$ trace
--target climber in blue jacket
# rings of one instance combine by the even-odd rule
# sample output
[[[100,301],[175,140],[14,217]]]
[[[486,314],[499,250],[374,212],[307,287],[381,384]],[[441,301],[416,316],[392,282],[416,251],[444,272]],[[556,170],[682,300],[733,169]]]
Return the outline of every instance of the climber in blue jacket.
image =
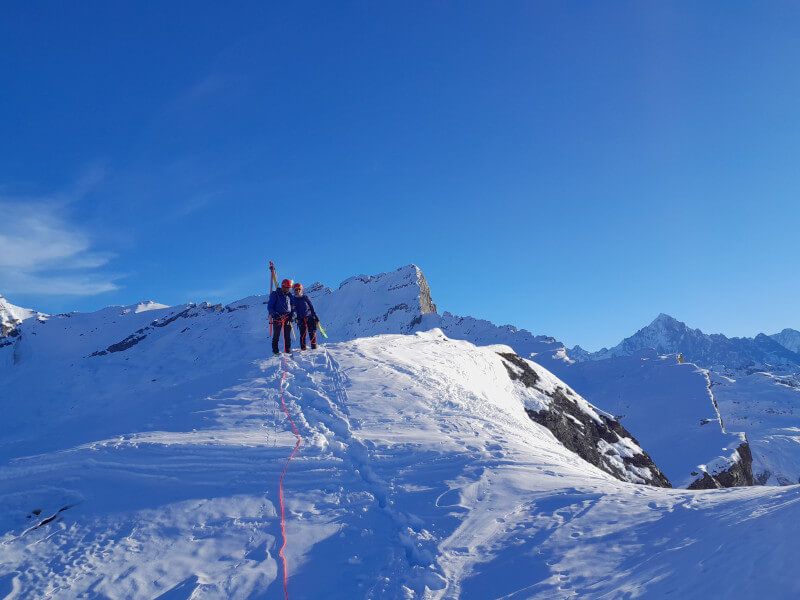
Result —
[[[312,350],[317,348],[317,326],[319,319],[316,313],[310,298],[304,295],[303,285],[297,281],[293,286],[294,294],[292,301],[294,314],[298,324],[301,350],[306,350],[306,336],[308,333]]]
[[[282,330],[284,335],[284,346],[286,354],[291,352],[291,325],[294,302],[291,296],[291,292],[293,283],[291,279],[284,279],[280,288],[271,292],[268,302],[268,310],[270,319],[273,327],[272,348],[275,355],[279,355],[278,343]]]

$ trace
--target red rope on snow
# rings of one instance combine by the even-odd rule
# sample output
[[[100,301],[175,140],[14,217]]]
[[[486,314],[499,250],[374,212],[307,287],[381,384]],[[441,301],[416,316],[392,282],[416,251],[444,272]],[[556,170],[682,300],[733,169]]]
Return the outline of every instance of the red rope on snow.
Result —
[[[296,438],[295,445],[286,461],[279,480],[279,497],[281,524],[281,530],[283,539],[279,554],[283,567],[283,580],[285,600],[289,600],[288,585],[288,569],[286,557],[284,552],[287,545],[287,539],[285,515],[284,492],[283,484],[289,465],[299,448],[302,442],[302,438],[298,429],[289,412],[285,402],[284,391],[284,384],[288,374],[286,366],[286,358],[284,354],[282,358],[282,365],[283,371],[280,383],[280,399],[282,409],[289,421],[293,432]]]

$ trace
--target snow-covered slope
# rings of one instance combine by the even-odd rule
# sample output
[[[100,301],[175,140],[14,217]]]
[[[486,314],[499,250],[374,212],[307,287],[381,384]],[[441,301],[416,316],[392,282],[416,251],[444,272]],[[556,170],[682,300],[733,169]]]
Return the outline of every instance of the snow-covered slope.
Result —
[[[571,354],[575,360],[599,360],[619,356],[629,356],[643,349],[653,349],[662,354],[670,354],[683,353],[687,360],[708,368],[721,366],[729,369],[762,368],[769,367],[776,368],[787,367],[793,369],[800,367],[800,356],[769,336],[760,334],[754,338],[729,338],[720,334],[706,334],[698,329],[691,329],[684,323],[662,313],[654,321],[611,349],[603,349],[595,353],[587,354],[578,347]]]
[[[511,325],[497,325],[485,320],[459,316],[444,312],[436,323],[450,338],[466,340],[479,345],[503,344],[511,346],[517,354],[528,359],[533,359],[538,363],[550,369],[555,365],[572,362],[566,351],[565,346],[553,337],[541,335],[535,335],[524,329],[519,329]]]
[[[578,347],[570,350],[571,364],[553,364],[551,368],[560,377],[602,408],[616,414],[625,414],[634,405],[653,422],[649,425],[623,416],[622,422],[631,428],[668,476],[675,482],[675,473],[662,448],[674,459],[681,455],[704,464],[701,480],[709,484],[705,471],[721,473],[728,482],[748,481],[748,457],[752,453],[752,475],[757,483],[784,484],[800,481],[800,448],[794,420],[795,407],[800,397],[800,355],[793,351],[796,331],[788,329],[773,336],[761,334],[753,338],[728,338],[720,334],[707,335],[663,314],[652,323],[610,350],[588,353]],[[705,418],[698,411],[708,411],[709,406],[692,403],[689,398],[702,396],[699,380],[692,393],[676,376],[675,354],[679,352],[704,367],[726,434],[719,439],[720,433],[710,434],[714,427],[703,426],[704,434],[699,438],[696,420]],[[624,360],[647,351],[671,354],[663,359],[671,367],[665,370],[658,362],[650,361],[652,373],[645,377],[640,376],[636,360]],[[735,440],[743,435],[749,446],[734,454],[741,445]],[[719,457],[708,462],[712,454],[722,451]],[[659,439],[652,438],[650,431],[656,431]]]
[[[714,393],[727,429],[746,432],[753,456],[753,473],[759,484],[786,485],[800,482],[800,382],[800,377],[779,375],[764,372],[719,374],[711,372]]]
[[[497,325],[485,320],[454,315],[448,312],[438,314],[427,280],[418,265],[408,265],[395,271],[371,276],[363,275],[346,279],[335,291],[320,283],[309,286],[306,292],[313,300],[333,340],[344,340],[384,333],[407,333],[439,328],[451,338],[467,340],[479,345],[503,344],[511,346],[516,353],[526,358],[536,357],[536,362],[548,368],[555,364],[570,361],[563,344],[549,336],[535,335],[526,330],[509,325]]]
[[[405,333],[439,327],[451,338],[464,339],[480,344],[508,344],[518,354],[544,365],[572,385],[580,384],[582,392],[602,408],[613,413],[622,413],[619,403],[634,403],[649,420],[639,421],[627,410],[625,424],[646,450],[657,455],[655,464],[662,467],[670,481],[677,485],[688,485],[691,473],[703,474],[704,465],[730,464],[740,436],[724,435],[717,425],[698,427],[714,407],[707,401],[697,405],[690,400],[706,393],[697,379],[696,392],[687,392],[679,380],[672,381],[673,368],[656,377],[652,372],[645,380],[638,379],[635,364],[624,386],[614,366],[605,373],[603,364],[576,363],[568,357],[562,343],[545,336],[537,336],[510,326],[499,326],[469,317],[459,317],[449,313],[437,314],[427,282],[418,266],[410,265],[395,271],[374,276],[361,276],[348,279],[334,291],[320,284],[309,286],[308,293],[312,296],[333,340],[344,340],[383,333]],[[113,307],[90,314],[56,315],[49,324],[33,323],[27,337],[4,342],[9,348],[0,354],[0,363],[17,364],[33,352],[50,360],[71,360],[76,356],[102,355],[120,353],[147,340],[154,343],[172,323],[182,324],[180,337],[192,340],[207,326],[188,326],[187,321],[199,315],[263,310],[264,297],[253,296],[224,307],[220,305],[186,305],[170,308],[151,302],[123,307]],[[671,403],[692,408],[665,428],[660,426],[664,415],[678,416]],[[775,471],[771,481],[785,480],[795,475]],[[581,449],[562,431],[560,440],[574,449]],[[591,372],[590,386],[582,375],[583,371]],[[557,432],[559,425],[541,418]],[[599,466],[604,462],[594,455],[592,461]],[[583,457],[593,455],[583,448]]]
[[[138,335],[138,331],[159,319],[183,312],[194,304],[170,308],[157,308],[151,304],[146,310],[140,310],[140,303],[128,306],[112,306],[90,313],[68,313],[48,316],[47,318],[29,319],[16,329],[16,336],[6,341],[6,352],[0,351],[0,363],[10,361],[13,353],[13,362],[19,363],[29,357],[33,358],[37,361],[60,361],[73,360],[104,349],[114,344]],[[0,349],[4,344],[0,340]]]
[[[661,469],[676,487],[687,487],[702,478],[707,469],[730,468],[731,463],[740,460],[737,450],[745,441],[742,433],[726,433],[711,395],[709,372],[690,363],[678,364],[674,356],[659,355],[653,350],[643,350],[634,355],[599,361],[590,361],[574,364],[561,370],[575,389],[614,415],[631,431]]]
[[[588,462],[623,481],[665,487],[672,487],[669,481],[628,431],[611,415],[597,409],[551,373],[539,365],[521,357],[505,346],[494,346],[500,356],[511,380],[518,383],[525,398],[525,411],[532,420],[548,429],[559,442]]]
[[[278,483],[296,439],[281,408],[281,393],[304,441],[297,457],[289,464],[285,484],[288,579],[291,598],[477,598],[724,597],[795,597],[800,591],[791,566],[800,529],[800,490],[796,487],[698,491],[662,489],[622,482],[578,457],[529,415],[551,409],[555,396],[575,394],[542,368],[517,358],[505,347],[477,347],[433,331],[411,335],[383,335],[332,344],[318,352],[268,359],[263,297],[221,307],[198,305],[147,313],[112,311],[24,323],[21,338],[28,348],[18,363],[2,365],[4,426],[0,433],[0,593],[12,598],[273,598],[282,596],[281,537]],[[143,337],[125,348],[108,348],[133,334]],[[583,414],[601,414],[573,395]],[[114,330],[112,336],[99,333],[98,319]]]
[[[420,269],[415,265],[409,265],[395,271],[376,275],[363,275],[352,277],[342,282],[336,291],[318,283],[309,286],[306,292],[313,300],[317,311],[322,317],[332,339],[342,340],[384,333],[406,333],[430,327],[422,325],[425,315],[436,316],[436,307],[432,300],[427,282]]]
[[[155,354],[150,360],[158,363],[160,354],[168,356],[173,370],[179,368],[190,374],[198,368],[209,369],[213,359],[207,356],[206,344],[227,344],[228,340],[239,336],[238,329],[266,323],[265,299],[258,297],[250,297],[227,306],[203,304],[164,308],[149,302],[147,311],[140,310],[142,304],[126,307],[112,307],[94,313],[57,315],[48,321],[34,323],[14,340],[13,363],[21,384],[32,385],[18,373],[52,369],[51,365],[70,363],[70,371],[76,370],[76,361],[83,361],[90,372],[96,372],[97,358],[119,356],[126,362]],[[525,407],[531,417],[547,427],[571,450],[601,469],[625,481],[669,486],[668,482],[628,432],[609,415],[597,410],[542,367],[519,357],[508,346],[496,346],[495,351],[503,355],[502,363],[512,379],[518,380],[526,397]],[[340,289],[345,307],[353,304],[354,293],[351,287],[358,280],[366,300],[356,301],[363,315],[377,314],[386,306],[377,299],[393,296],[392,292],[408,295],[407,289],[420,289],[415,285],[398,285],[398,278],[373,277],[348,280]],[[330,312],[323,313],[337,315],[336,293],[328,292],[318,304]],[[388,320],[365,319],[364,326],[383,328]],[[196,354],[193,365],[181,357],[181,350],[193,349]],[[38,433],[31,439],[12,437],[14,445],[35,444]],[[334,318],[328,322],[334,327],[353,325]],[[392,319],[405,312],[406,308],[388,311]],[[125,378],[113,371],[107,377],[114,382]],[[393,324],[403,328],[405,321],[401,319]],[[41,395],[50,397],[58,392],[50,391]],[[34,404],[25,407],[40,411]],[[238,356],[235,351],[228,359]]]
[[[46,316],[33,310],[20,307],[12,304],[0,294],[0,337],[9,335],[20,323],[27,319],[39,316],[43,318]]]

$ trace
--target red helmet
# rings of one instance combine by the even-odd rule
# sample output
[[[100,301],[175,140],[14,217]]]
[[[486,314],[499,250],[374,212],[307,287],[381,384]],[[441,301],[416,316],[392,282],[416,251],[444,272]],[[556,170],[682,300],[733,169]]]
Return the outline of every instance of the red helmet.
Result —
[[[293,281],[290,279],[284,279],[281,284],[281,288],[287,289],[291,288],[293,285]]]
[[[297,282],[293,284],[293,289],[298,290],[302,290],[303,288],[303,287],[302,283],[298,282]]]

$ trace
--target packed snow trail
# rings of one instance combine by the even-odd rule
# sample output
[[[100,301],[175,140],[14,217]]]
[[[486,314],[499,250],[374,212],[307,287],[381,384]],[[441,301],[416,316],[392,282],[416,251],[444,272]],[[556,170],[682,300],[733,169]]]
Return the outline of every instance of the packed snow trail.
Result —
[[[282,544],[278,554],[282,561],[283,573],[284,599],[289,600],[288,583],[288,569],[285,551],[288,541],[287,539],[284,494],[284,481],[290,464],[302,443],[302,438],[298,429],[290,414],[285,402],[285,391],[284,387],[288,374],[285,354],[282,358],[282,365],[281,378],[279,382],[281,407],[287,418],[291,426],[292,431],[296,438],[296,442],[289,456],[288,456],[280,476],[279,485],[279,499],[281,524]]]

